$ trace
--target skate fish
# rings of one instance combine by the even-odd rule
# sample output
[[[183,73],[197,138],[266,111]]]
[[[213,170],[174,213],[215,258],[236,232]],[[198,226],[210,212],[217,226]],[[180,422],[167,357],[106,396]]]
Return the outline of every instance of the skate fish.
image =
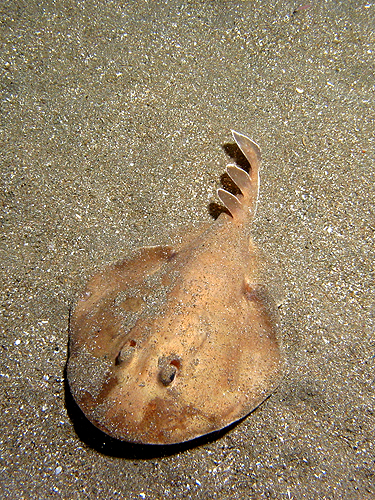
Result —
[[[111,436],[124,441],[148,444],[173,444],[188,441],[223,428],[247,415],[271,394],[281,380],[283,363],[277,336],[272,303],[267,292],[267,284],[262,281],[259,254],[249,232],[256,208],[259,186],[260,148],[245,135],[232,131],[235,141],[250,164],[249,174],[234,163],[227,166],[227,173],[241,192],[236,196],[223,189],[218,189],[218,195],[226,210],[209,226],[177,248],[169,246],[145,247],[137,250],[123,260],[113,264],[93,276],[79,300],[71,317],[69,353],[67,372],[72,395],[88,419],[97,427]]]

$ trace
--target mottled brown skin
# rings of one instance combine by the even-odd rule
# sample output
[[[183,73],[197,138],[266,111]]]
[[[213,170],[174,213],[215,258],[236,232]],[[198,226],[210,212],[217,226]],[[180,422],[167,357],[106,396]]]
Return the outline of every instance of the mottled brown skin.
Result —
[[[139,249],[130,257],[105,269],[93,277],[76,307],[71,322],[68,378],[73,396],[89,420],[109,435],[125,441],[152,444],[172,444],[186,441],[223,428],[245,416],[261,403],[277,387],[282,371],[282,362],[274,327],[272,310],[260,277],[257,253],[250,237],[250,227],[255,211],[258,192],[260,153],[257,145],[244,135],[233,133],[236,141],[251,164],[251,178],[237,167],[228,167],[228,172],[243,192],[237,198],[219,189],[219,196],[231,214],[222,213],[210,228],[177,250],[167,247],[152,247]]]

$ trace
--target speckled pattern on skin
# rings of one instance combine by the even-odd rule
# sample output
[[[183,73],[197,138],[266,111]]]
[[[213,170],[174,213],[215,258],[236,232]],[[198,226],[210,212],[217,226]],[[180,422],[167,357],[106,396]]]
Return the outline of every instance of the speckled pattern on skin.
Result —
[[[277,1],[172,1],[35,3],[22,0],[1,5],[2,50],[0,60],[2,103],[1,125],[2,225],[1,420],[2,426],[0,496],[6,499],[157,499],[161,498],[276,499],[369,499],[375,497],[374,432],[375,311],[374,302],[374,65],[375,5],[370,2],[314,2],[308,9],[295,10],[307,2]],[[247,419],[213,441],[170,453],[119,445],[91,428],[74,406],[64,384],[67,350],[69,310],[90,275],[135,247],[169,243],[168,235],[211,219],[208,209],[227,159],[224,147],[229,128],[245,131],[260,144],[263,154],[261,197],[254,230],[256,239],[283,273],[284,298],[280,310],[289,371],[278,391]]]

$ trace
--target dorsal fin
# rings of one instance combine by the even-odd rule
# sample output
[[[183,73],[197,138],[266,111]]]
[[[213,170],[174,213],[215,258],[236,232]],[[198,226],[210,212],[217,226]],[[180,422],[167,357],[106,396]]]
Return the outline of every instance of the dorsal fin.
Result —
[[[248,137],[232,130],[233,136],[238,146],[248,161],[251,168],[249,174],[238,166],[233,164],[229,164],[226,170],[229,176],[238,187],[242,194],[239,198],[228,192],[222,189],[218,189],[218,196],[230,213],[234,219],[242,218],[245,213],[251,211],[253,215],[255,212],[259,188],[259,171],[261,155],[259,146]]]
[[[252,186],[251,179],[249,175],[246,171],[234,164],[228,164],[226,170],[228,174],[233,181],[238,187],[241,191],[244,196],[252,190]]]
[[[217,194],[221,201],[231,214],[233,218],[239,218],[244,209],[244,208],[240,201],[236,196],[229,192],[222,189],[218,189]]]
[[[250,175],[253,182],[254,178],[254,174],[258,175],[261,161],[261,154],[260,147],[253,141],[245,135],[232,130],[232,134],[234,139],[251,166],[251,171]]]

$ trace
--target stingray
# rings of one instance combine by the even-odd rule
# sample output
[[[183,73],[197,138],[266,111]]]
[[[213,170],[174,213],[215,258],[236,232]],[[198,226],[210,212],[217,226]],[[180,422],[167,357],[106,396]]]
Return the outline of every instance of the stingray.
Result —
[[[260,149],[257,144],[245,135],[232,131],[234,139],[250,165],[250,174],[235,164],[228,165],[226,171],[241,192],[235,195],[224,189],[218,189],[218,196],[226,209],[208,228],[204,226],[199,234],[189,237],[178,247],[162,246],[140,248],[121,261],[110,265],[93,276],[77,303],[71,318],[67,374],[72,395],[88,419],[97,427],[112,437],[128,442],[161,445],[180,443],[220,430],[245,417],[272,393],[281,379],[283,363],[276,331],[275,308],[268,292],[258,251],[251,237],[250,231],[256,208],[259,188]]]

